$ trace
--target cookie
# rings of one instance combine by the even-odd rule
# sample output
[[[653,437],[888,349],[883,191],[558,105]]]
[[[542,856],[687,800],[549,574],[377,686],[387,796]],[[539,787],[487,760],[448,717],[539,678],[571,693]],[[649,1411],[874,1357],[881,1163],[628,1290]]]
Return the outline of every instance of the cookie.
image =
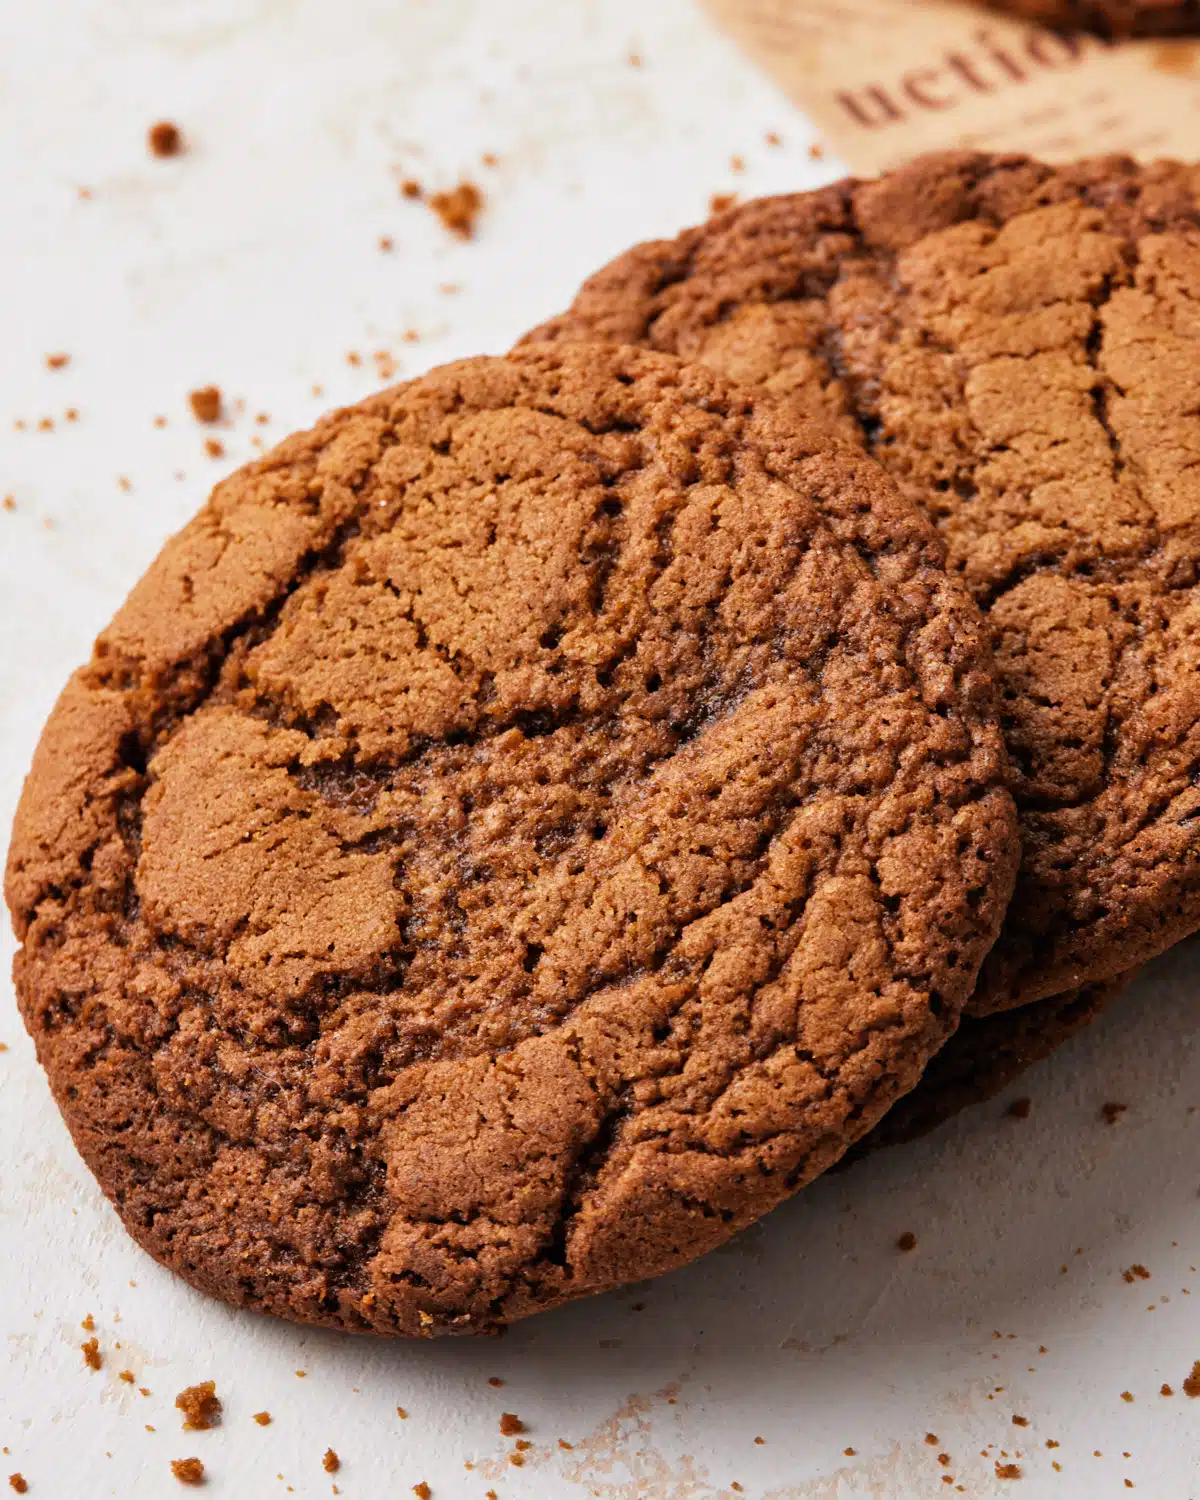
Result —
[[[683,1263],[725,1239],[834,1161],[910,1085],[953,1028],[1007,904],[1018,856],[985,629],[965,590],[946,575],[935,535],[876,466],[706,371],[645,351],[565,347],[460,363],[338,413],[217,486],[206,509],[166,547],[66,689],[45,731],[17,814],[6,892],[21,941],[15,976],[25,1018],[77,1144],[137,1240],[190,1281],[218,1296],[312,1323],[406,1335],[476,1331]]]
[[[917,1086],[893,1106],[877,1126],[847,1153],[839,1167],[882,1147],[906,1143],[928,1134],[962,1110],[988,1101],[1029,1069],[1089,1026],[1126,987],[1134,972],[1012,1010],[981,1017],[965,1016],[956,1033],[932,1060]]]
[[[985,0],[991,8],[1003,11],[1020,19],[1064,31],[1089,31],[1106,38],[1194,35],[1200,32],[1200,7],[1195,0]]]
[[[879,459],[943,533],[953,571],[969,585],[993,630],[1025,854],[1015,897],[970,1009],[980,1014],[1052,996],[1132,969],[1200,926],[1200,255],[1199,168],[1112,158],[1054,168],[1017,156],[958,153],[925,158],[873,182],[846,180],[816,192],[753,201],[667,242],[640,245],[592,278],[566,315],[531,335],[532,340],[592,336],[669,350],[723,371],[824,420]]]

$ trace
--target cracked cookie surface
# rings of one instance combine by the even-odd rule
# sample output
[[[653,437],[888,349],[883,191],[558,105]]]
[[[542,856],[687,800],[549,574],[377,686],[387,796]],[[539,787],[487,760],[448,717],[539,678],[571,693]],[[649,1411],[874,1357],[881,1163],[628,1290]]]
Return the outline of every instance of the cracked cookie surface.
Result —
[[[1200,926],[1200,211],[1200,168],[1105,158],[1053,169],[1021,157],[960,153],[928,157],[873,182],[847,180],[815,192],[752,201],[670,241],[640,245],[590,279],[567,314],[529,335],[532,340],[591,337],[662,348],[723,371],[823,420],[874,455],[942,531],[952,565],[990,617],[1025,853],[1002,937],[985,963],[972,1013],[1009,1008],[1112,977],[1147,960]]]
[[[1010,894],[1018,852],[985,629],[966,591],[946,574],[937,537],[876,465],[709,372],[645,351],[563,346],[451,366],[329,417],[218,486],[205,510],[167,545],[66,689],[44,733],[17,815],[5,889],[22,945],[15,972],[23,1013],[76,1142],[133,1234],[152,1253],[210,1293],[304,1321],[395,1334],[476,1331],[682,1263],[720,1242],[830,1164],[907,1089],[954,1026]]]

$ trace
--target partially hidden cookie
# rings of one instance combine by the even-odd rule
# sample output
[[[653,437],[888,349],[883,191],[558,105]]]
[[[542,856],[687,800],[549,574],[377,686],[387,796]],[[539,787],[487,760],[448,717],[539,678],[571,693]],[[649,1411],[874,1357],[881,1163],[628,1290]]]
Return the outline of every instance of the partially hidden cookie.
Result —
[[[967,593],[945,573],[936,536],[876,466],[709,373],[648,352],[566,347],[459,363],[340,412],[218,485],[204,511],[167,545],[67,687],[43,735],[17,816],[7,875],[21,1008],[77,1144],[134,1236],[164,1263],[215,1295],[310,1323],[409,1335],[485,1330],[564,1300],[666,1270],[719,1243],[836,1160],[911,1084],[953,1028],[1001,920],[1018,860],[985,628]]]
[[[962,1110],[989,1101],[1027,1071],[1089,1026],[1126,987],[1136,971],[1028,1005],[984,1016],[964,1016],[957,1032],[931,1061],[917,1086],[894,1105],[874,1129],[848,1152],[840,1166],[882,1147],[906,1143],[930,1133]]]
[[[1107,158],[1054,168],[1017,156],[958,153],[923,158],[876,181],[846,180],[815,192],[752,201],[668,242],[639,245],[588,281],[569,312],[530,337],[605,338],[667,350],[718,369],[824,420],[878,458],[943,533],[951,567],[970,587],[993,629],[1024,852],[1017,892],[970,1009],[979,1014],[1056,995],[1127,971],[1200,927],[1200,231],[1198,167]]]
[[[1200,4],[1195,0],[984,0],[993,9],[1003,11],[1020,19],[1063,31],[1088,31],[1109,39],[1139,37],[1195,35],[1200,32]]]

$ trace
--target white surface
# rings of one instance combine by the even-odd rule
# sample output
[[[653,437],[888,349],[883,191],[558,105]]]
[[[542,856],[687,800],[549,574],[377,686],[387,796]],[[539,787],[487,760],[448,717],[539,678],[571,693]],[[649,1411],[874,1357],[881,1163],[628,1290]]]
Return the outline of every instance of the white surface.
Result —
[[[435,1496],[701,1500],[743,1494],[797,1500],[950,1496],[1123,1497],[1126,1479],[1157,1500],[1199,1496],[1200,1406],[1180,1391],[1200,1348],[1195,951],[1177,950],[1094,1030],[1010,1092],[1035,1096],[1030,1120],[1005,1119],[1002,1101],[962,1117],[933,1139],[822,1182],[721,1253],[680,1274],[517,1327],[503,1341],[395,1345],[316,1334],[209,1304],[148,1261],[126,1237],[70,1148],[7,993],[0,1002],[1,1256],[0,1474],[24,1472],[33,1498],[180,1495],[168,1459],[201,1456],[215,1496],[399,1496],[424,1479]],[[327,0],[37,0],[0,0],[0,488],[18,507],[0,516],[0,822],[7,823],[33,743],[60,684],[163,539],[197,507],[215,476],[249,456],[254,432],[278,436],[377,383],[371,362],[347,366],[346,351],[392,350],[406,375],[453,355],[497,349],[566,301],[580,277],[627,243],[701,217],[713,190],[768,191],[813,184],[836,169],[807,157],[807,126],[680,0],[440,0],[330,5]],[[450,186],[463,172],[484,184],[490,202],[476,242],[461,246],[396,191],[397,174]],[[246,409],[219,434],[230,456],[214,464],[186,407],[187,390],[213,380]],[[227,1413],[214,1432],[181,1434],[175,1392],[213,1377]],[[149,159],[144,130],[162,115],[181,121],[192,149],[176,162]],[[533,1446],[516,1469],[496,1428],[506,1409],[525,1419]],[[84,1314],[94,1314],[105,1367],[93,1375],[79,1354]],[[1106,1100],[1130,1105],[1116,1126],[1098,1118]],[[1021,1482],[997,1479],[996,1460],[1020,1463]],[[333,1479],[320,1466],[329,1444],[344,1460]],[[69,368],[47,372],[45,354],[69,351]],[[1150,1268],[1150,1281],[1122,1279],[1133,1262]],[[919,1237],[911,1255],[894,1248],[904,1230]]]

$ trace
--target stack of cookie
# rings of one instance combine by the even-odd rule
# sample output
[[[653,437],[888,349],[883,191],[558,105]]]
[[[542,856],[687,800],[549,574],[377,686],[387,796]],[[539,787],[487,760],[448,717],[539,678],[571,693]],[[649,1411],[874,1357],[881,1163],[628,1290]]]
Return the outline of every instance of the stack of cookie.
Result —
[[[484,1331],[560,1302],[664,1271],[711,1249],[865,1142],[904,1138],[1005,1080],[1091,1018],[1132,969],[1200,925],[1200,492],[1200,178],[1189,168],[1109,161],[1054,171],[1021,158],[934,157],[884,179],[745,205],[669,242],[638,247],[588,282],[573,307],[506,358],[465,360],[335,414],[225,482],[146,574],[63,694],[40,743],[16,820],[7,877],[22,1009],[73,1137],[133,1234],[150,1252],[210,1293],[311,1323],[394,1334]]]

